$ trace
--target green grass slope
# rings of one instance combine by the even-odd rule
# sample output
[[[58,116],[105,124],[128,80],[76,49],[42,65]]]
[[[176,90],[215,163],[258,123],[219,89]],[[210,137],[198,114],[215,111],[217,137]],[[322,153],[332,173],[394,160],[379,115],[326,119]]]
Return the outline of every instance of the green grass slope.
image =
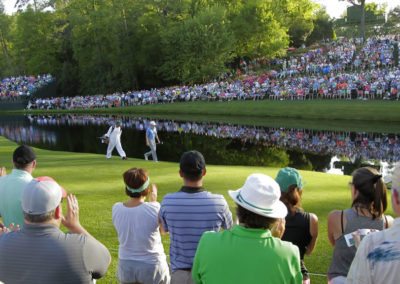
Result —
[[[118,243],[117,236],[111,221],[111,209],[115,202],[126,200],[122,175],[125,170],[132,167],[142,167],[149,170],[152,182],[156,183],[159,189],[159,202],[166,193],[177,191],[182,184],[178,174],[178,164],[165,162],[155,163],[148,161],[133,159],[123,161],[116,157],[107,161],[103,155],[61,152],[36,149],[38,165],[33,175],[38,176],[48,175],[54,178],[69,192],[77,195],[80,206],[81,222],[86,229],[109,248],[112,255],[112,264],[106,276],[97,283],[117,283],[116,274],[116,268],[118,256]],[[316,213],[319,217],[320,227],[320,236],[315,250],[312,256],[306,258],[306,263],[311,273],[325,274],[331,259],[332,251],[327,239],[326,218],[328,213],[333,209],[347,208],[350,203],[350,193],[347,186],[349,176],[336,176],[327,174],[303,171],[302,174],[306,183],[303,196],[303,206],[305,210]],[[227,190],[240,188],[248,175],[255,172],[260,172],[275,177],[278,169],[274,168],[223,166],[216,166],[208,165],[205,180],[205,187],[213,192],[222,194],[226,197],[233,213],[235,206],[227,194]],[[0,136],[0,165],[6,166],[9,173],[12,167],[11,160],[16,144]],[[326,277],[313,275],[311,283],[326,283]],[[164,247],[167,253],[169,249],[169,236],[163,236]]]
[[[296,101],[281,101],[263,100],[261,101],[242,101],[220,102],[191,102],[167,104],[162,104],[104,109],[88,109],[68,111],[56,110],[47,111],[39,110],[34,110],[30,113],[82,113],[86,114],[91,113],[107,113],[159,115],[171,115],[176,116],[180,115],[201,116],[249,117],[254,118],[284,118],[297,119],[348,120],[363,121],[400,122],[400,101],[389,101],[375,100],[371,101],[351,100],[318,100]]]

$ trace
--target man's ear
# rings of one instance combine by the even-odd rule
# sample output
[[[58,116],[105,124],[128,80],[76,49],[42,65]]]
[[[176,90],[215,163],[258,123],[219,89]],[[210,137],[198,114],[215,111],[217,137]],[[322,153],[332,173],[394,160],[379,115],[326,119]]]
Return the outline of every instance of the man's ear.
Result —
[[[182,179],[184,176],[182,170],[179,170],[179,174]]]
[[[206,175],[207,172],[205,167],[202,171],[202,177]]]
[[[57,220],[61,218],[62,217],[62,213],[61,204],[57,206],[55,210],[55,214],[53,215],[55,215],[55,219],[57,219]]]

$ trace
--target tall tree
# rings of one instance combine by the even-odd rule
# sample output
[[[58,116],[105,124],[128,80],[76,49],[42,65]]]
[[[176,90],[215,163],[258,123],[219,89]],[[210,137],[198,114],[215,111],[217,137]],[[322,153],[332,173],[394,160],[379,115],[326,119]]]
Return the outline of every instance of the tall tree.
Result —
[[[273,0],[255,0],[243,1],[232,13],[230,17],[231,21],[231,29],[235,36],[235,52],[238,57],[257,58],[263,57],[268,58],[283,54],[288,45],[289,39],[287,32],[288,27],[278,18],[283,16],[282,10],[276,7]]]
[[[365,24],[365,14],[366,8],[365,10],[366,0],[342,0],[340,1],[345,1],[353,5],[354,6],[359,7],[361,13],[360,26],[360,37],[364,40],[366,39]]]
[[[217,6],[203,10],[192,18],[186,20],[181,24],[176,24],[165,30],[164,31],[162,43],[164,47],[166,57],[165,61],[159,70],[167,80],[176,79],[186,83],[205,82],[219,76],[226,68],[225,63],[230,61],[234,54],[234,39],[233,35],[229,30],[225,10]]]
[[[20,12],[16,17],[16,27],[13,32],[14,54],[21,72],[24,74],[33,74],[50,73],[54,74],[58,67],[56,55],[60,47],[57,37],[57,25],[55,25],[55,14],[50,12],[36,12],[29,5],[25,12]]]
[[[12,61],[12,58],[10,50],[11,42],[11,30],[12,18],[4,13],[4,6],[1,0],[0,3],[0,76],[5,76],[14,74],[14,65]]]
[[[334,38],[335,37],[335,33],[333,27],[333,22],[326,10],[325,7],[323,7],[316,11],[313,27],[314,26],[313,30],[310,35],[307,39],[307,44],[309,45],[315,42],[322,40],[329,39],[329,40]]]
[[[294,0],[290,1],[286,1],[286,7],[283,8],[282,18],[285,22],[285,26],[286,24],[289,28],[288,32],[290,39],[290,44],[293,46],[298,47],[305,43],[308,37],[311,33],[313,29],[314,20],[315,16],[314,12],[317,7],[312,1],[308,0]]]
[[[384,26],[384,29],[387,34],[394,34],[398,32],[400,28],[400,6],[397,6],[395,7],[389,11],[387,18],[387,20]]]
[[[28,6],[31,5],[35,11],[39,11],[43,10],[48,7],[50,7],[54,8],[54,6],[57,1],[58,0],[15,0],[15,5],[13,6],[19,10],[22,10]]]

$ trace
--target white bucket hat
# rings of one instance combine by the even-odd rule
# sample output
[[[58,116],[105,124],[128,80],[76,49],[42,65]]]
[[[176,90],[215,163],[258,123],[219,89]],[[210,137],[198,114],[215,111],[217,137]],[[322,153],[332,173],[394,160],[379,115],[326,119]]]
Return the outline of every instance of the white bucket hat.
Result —
[[[228,192],[230,196],[234,201],[235,203],[248,210],[259,215],[272,218],[284,218],[287,214],[287,207],[279,200],[281,193],[279,184],[272,178],[264,174],[256,173],[249,176],[242,187],[236,191],[230,190]]]

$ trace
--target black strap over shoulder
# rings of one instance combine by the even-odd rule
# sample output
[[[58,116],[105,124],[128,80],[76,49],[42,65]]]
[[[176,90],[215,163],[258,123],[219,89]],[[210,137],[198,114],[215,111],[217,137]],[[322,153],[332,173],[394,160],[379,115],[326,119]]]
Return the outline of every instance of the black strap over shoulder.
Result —
[[[383,216],[385,220],[385,229],[388,229],[389,225],[388,222],[387,217],[388,216],[384,215]]]
[[[309,212],[305,212],[304,216],[305,218],[305,229],[308,234],[309,234],[310,230],[310,214]]]
[[[344,217],[344,212],[342,209],[341,214],[341,224],[342,236],[344,233],[343,219]]]

